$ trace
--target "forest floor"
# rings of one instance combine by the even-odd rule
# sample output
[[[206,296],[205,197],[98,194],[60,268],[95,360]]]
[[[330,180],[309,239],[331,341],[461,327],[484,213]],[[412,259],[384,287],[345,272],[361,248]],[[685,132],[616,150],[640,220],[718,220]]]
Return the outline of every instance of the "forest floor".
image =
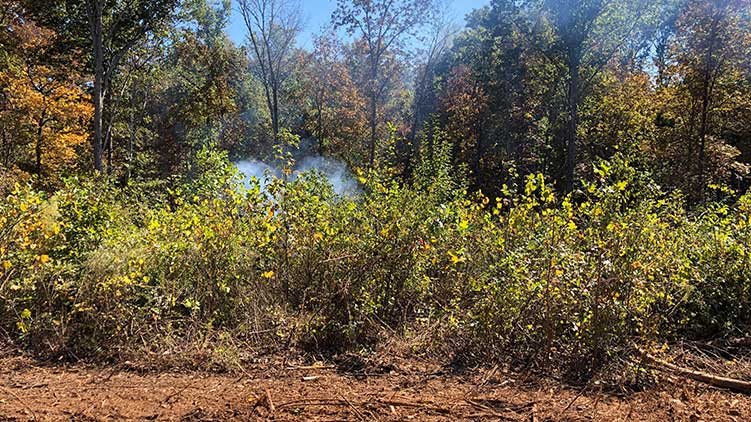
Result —
[[[460,420],[515,421],[616,421],[629,420],[652,421],[751,421],[751,396],[734,394],[683,381],[663,382],[647,391],[618,394],[593,385],[579,389],[548,380],[496,368],[457,371],[414,360],[387,367],[355,370],[333,365],[294,366],[286,362],[265,362],[232,374],[183,371],[149,371],[128,363],[103,368],[81,365],[45,364],[23,357],[0,357],[0,421],[145,421],[150,420],[205,421],[297,420],[314,421],[372,420],[383,421],[453,421]]]

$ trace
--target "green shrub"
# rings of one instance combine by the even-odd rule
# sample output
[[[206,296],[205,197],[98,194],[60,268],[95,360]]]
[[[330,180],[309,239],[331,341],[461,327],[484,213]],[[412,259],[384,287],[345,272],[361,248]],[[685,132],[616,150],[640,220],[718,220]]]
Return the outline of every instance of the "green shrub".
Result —
[[[680,194],[665,194],[621,155],[596,167],[594,178],[576,193],[559,199],[541,175],[528,175],[522,192],[495,199],[466,193],[460,177],[445,170],[450,150],[437,143],[433,159],[418,166],[414,185],[406,186],[393,181],[387,170],[363,175],[361,197],[338,197],[321,176],[311,172],[293,181],[276,178],[263,193],[258,185],[245,190],[224,156],[205,151],[197,156],[192,176],[177,182],[157,199],[144,204],[152,185],[134,185],[122,190],[103,183],[70,182],[52,197],[18,186],[0,206],[0,308],[3,329],[29,349],[53,355],[102,357],[158,347],[160,339],[205,343],[211,339],[236,339],[246,346],[297,345],[319,353],[373,346],[384,327],[398,333],[428,325],[437,334],[434,347],[455,354],[458,359],[481,360],[513,358],[532,365],[566,368],[578,377],[591,377],[602,367],[632,351],[632,345],[740,331],[749,323],[749,217],[751,198],[748,194],[732,205],[713,204],[689,213]]]

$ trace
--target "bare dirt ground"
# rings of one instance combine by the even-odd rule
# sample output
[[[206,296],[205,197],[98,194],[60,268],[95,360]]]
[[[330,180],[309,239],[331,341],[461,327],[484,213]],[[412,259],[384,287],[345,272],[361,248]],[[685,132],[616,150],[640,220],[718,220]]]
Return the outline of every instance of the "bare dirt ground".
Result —
[[[375,373],[343,371],[333,366],[313,367],[271,364],[229,375],[193,372],[144,372],[122,365],[106,368],[39,364],[28,358],[0,358],[0,421],[136,421],[159,420],[186,421],[246,421],[257,420],[290,421],[294,420],[317,421],[371,420],[380,421],[452,421],[461,420],[514,421],[615,421],[630,420],[653,421],[751,421],[751,397],[715,390],[706,386],[687,382],[667,383],[648,391],[621,395],[603,391],[594,385],[579,390],[549,381],[497,369],[487,369],[454,373],[449,369],[417,363],[407,363]]]

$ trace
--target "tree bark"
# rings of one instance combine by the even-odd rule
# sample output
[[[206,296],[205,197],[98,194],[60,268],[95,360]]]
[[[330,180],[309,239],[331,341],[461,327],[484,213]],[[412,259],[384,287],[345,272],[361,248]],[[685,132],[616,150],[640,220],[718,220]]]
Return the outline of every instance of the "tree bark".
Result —
[[[702,77],[701,106],[699,133],[699,137],[698,166],[697,194],[700,201],[704,201],[706,154],[706,139],[708,131],[708,121],[711,98],[711,93],[712,77],[715,65],[714,60],[714,49],[717,36],[717,19],[712,23],[712,28],[709,37],[705,59],[704,73]]]
[[[92,45],[94,54],[95,74],[93,91],[94,113],[94,136],[93,143],[94,167],[96,171],[102,172],[103,168],[102,152],[103,148],[103,113],[105,96],[104,89],[104,78],[105,74],[104,63],[104,51],[102,42],[103,30],[102,18],[103,10],[103,5],[101,0],[89,0],[89,10],[88,10],[92,39]]]

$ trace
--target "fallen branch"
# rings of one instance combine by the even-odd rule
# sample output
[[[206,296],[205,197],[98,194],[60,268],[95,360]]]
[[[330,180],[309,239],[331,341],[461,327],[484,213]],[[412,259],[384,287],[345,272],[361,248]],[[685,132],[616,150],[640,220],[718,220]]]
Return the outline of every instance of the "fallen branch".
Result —
[[[737,379],[713,375],[703,372],[680,367],[658,358],[638,348],[636,349],[645,361],[656,369],[671,372],[689,379],[708,384],[716,387],[747,394],[751,393],[751,382]]]

